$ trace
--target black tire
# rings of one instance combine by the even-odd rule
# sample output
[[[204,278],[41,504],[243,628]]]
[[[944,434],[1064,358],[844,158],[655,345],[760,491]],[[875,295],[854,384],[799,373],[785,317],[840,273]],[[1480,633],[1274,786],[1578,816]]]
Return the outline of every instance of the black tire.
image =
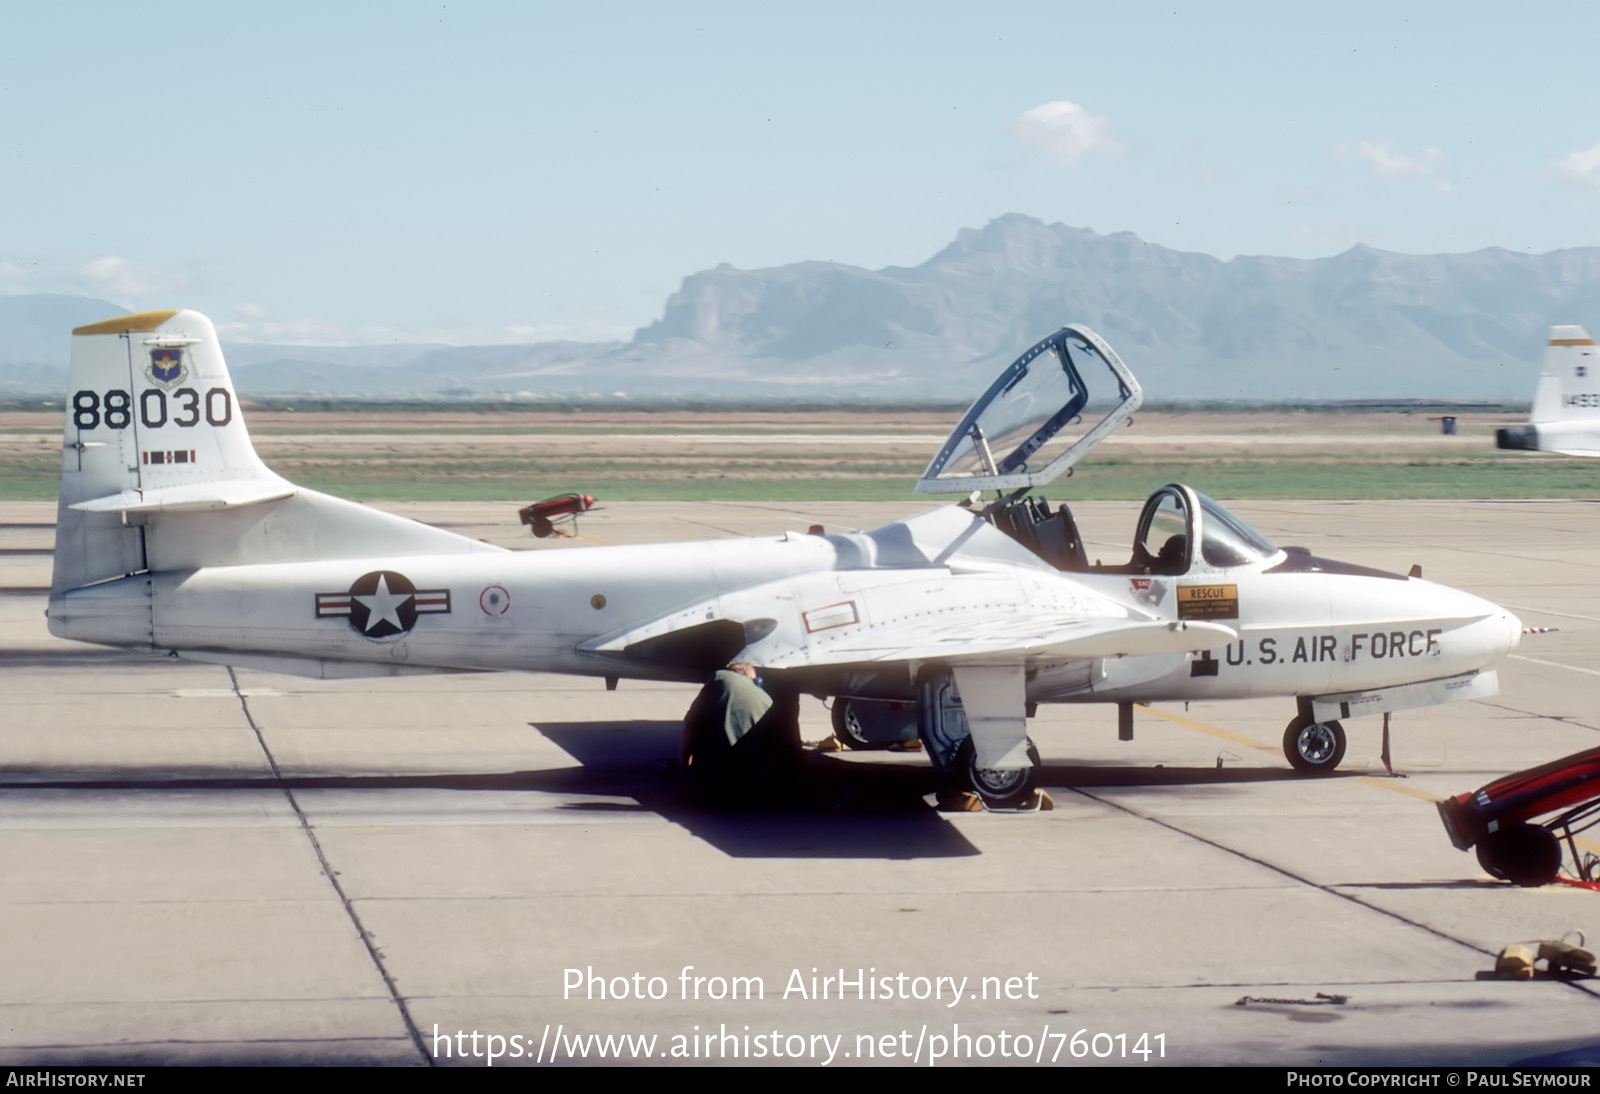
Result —
[[[1040,755],[1031,739],[1027,743],[1027,754],[1031,767],[1011,771],[1000,771],[980,769],[975,766],[976,754],[972,740],[970,736],[964,738],[957,752],[956,771],[962,789],[975,792],[987,807],[1003,809],[1017,808],[1030,798],[1037,784],[1040,768]]]
[[[1556,878],[1561,862],[1561,846],[1556,836],[1544,827],[1527,824],[1518,824],[1489,834],[1478,842],[1476,850],[1480,866],[1492,876],[1525,887],[1535,887],[1547,884]]]
[[[864,735],[850,698],[841,696],[835,698],[832,708],[832,723],[835,737],[847,747],[853,750],[886,750],[892,742],[886,741],[879,742],[868,739]]]
[[[1303,774],[1318,775],[1332,774],[1345,756],[1347,741],[1341,725],[1338,721],[1317,722],[1307,717],[1297,717],[1287,725],[1283,740],[1283,750],[1291,766]]]

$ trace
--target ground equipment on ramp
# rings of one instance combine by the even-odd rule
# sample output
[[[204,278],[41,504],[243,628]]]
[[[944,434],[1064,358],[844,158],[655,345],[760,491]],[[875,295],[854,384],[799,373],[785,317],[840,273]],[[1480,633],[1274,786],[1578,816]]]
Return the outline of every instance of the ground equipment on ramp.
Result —
[[[533,535],[539,538],[567,538],[570,534],[556,527],[557,523],[570,523],[575,534],[577,529],[577,515],[593,510],[596,499],[592,496],[575,492],[553,496],[530,504],[519,510],[520,523],[529,526]]]
[[[1600,881],[1600,857],[1579,849],[1575,836],[1600,823],[1600,747],[1502,777],[1480,788],[1436,803],[1451,842],[1461,851],[1476,847],[1480,864],[1491,875],[1524,886],[1544,885],[1555,879],[1561,867],[1563,842],[1571,854],[1577,879],[1589,883]],[[1533,823],[1535,818],[1555,814],[1542,823]]]

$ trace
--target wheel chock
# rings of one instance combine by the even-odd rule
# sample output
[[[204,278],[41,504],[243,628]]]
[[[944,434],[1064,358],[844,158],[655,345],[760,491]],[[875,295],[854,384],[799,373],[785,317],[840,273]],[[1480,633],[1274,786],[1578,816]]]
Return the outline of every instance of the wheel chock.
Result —
[[[1507,946],[1497,955],[1494,972],[1495,976],[1500,979],[1528,980],[1533,978],[1535,962],[1538,956],[1538,952],[1532,943],[1516,943]]]
[[[1053,800],[1045,791],[1036,789],[1026,803],[1014,808],[1003,809],[988,807],[980,796],[971,791],[945,792],[938,795],[937,808],[942,812],[979,812],[1018,813],[1054,810]]]
[[[981,799],[976,793],[969,791],[946,791],[938,794],[937,807],[940,812],[981,812],[985,808]]]
[[[1546,961],[1546,970],[1540,975],[1557,976],[1567,975],[1596,976],[1596,960],[1593,951],[1560,940],[1542,940],[1535,942],[1515,943],[1504,948],[1497,957],[1494,973],[1498,979],[1532,980],[1536,974],[1535,963],[1540,960]]]
[[[1588,976],[1595,976],[1597,971],[1595,954],[1590,950],[1561,941],[1544,940],[1540,942],[1538,948],[1538,957],[1547,961],[1549,967],[1552,972],[1563,969],[1573,973]]]

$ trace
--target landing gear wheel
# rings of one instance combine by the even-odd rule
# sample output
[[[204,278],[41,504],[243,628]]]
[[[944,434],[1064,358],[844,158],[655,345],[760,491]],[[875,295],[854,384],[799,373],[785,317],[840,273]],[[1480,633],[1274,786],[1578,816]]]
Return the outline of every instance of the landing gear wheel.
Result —
[[[956,776],[964,789],[971,790],[990,808],[1005,809],[1018,808],[1031,797],[1038,779],[1040,760],[1039,753],[1031,740],[1027,741],[1027,755],[1031,766],[1025,769],[1005,770],[983,769],[976,766],[975,748],[969,735],[962,742],[957,752],[955,766]]]
[[[1556,836],[1544,827],[1527,824],[1517,824],[1487,835],[1476,844],[1476,852],[1480,865],[1492,876],[1526,887],[1542,886],[1554,880],[1559,870],[1561,861],[1561,846]]]
[[[869,739],[861,722],[859,709],[850,698],[841,696],[835,699],[832,709],[832,723],[835,737],[847,747],[853,750],[886,750],[893,742],[887,740],[881,741]]]
[[[1346,736],[1338,721],[1317,722],[1303,716],[1292,720],[1286,729],[1283,740],[1283,748],[1287,759],[1294,768],[1304,774],[1321,775],[1331,774],[1343,759],[1346,749]]]

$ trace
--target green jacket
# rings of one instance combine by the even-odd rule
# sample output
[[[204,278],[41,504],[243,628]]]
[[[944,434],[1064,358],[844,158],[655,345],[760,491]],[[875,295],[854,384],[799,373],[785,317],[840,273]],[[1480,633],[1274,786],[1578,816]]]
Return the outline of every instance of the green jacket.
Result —
[[[707,700],[707,706],[700,716],[706,719],[705,729],[720,725],[728,745],[733,746],[751,730],[772,707],[773,701],[770,695],[746,676],[730,670],[719,670],[702,694]]]

